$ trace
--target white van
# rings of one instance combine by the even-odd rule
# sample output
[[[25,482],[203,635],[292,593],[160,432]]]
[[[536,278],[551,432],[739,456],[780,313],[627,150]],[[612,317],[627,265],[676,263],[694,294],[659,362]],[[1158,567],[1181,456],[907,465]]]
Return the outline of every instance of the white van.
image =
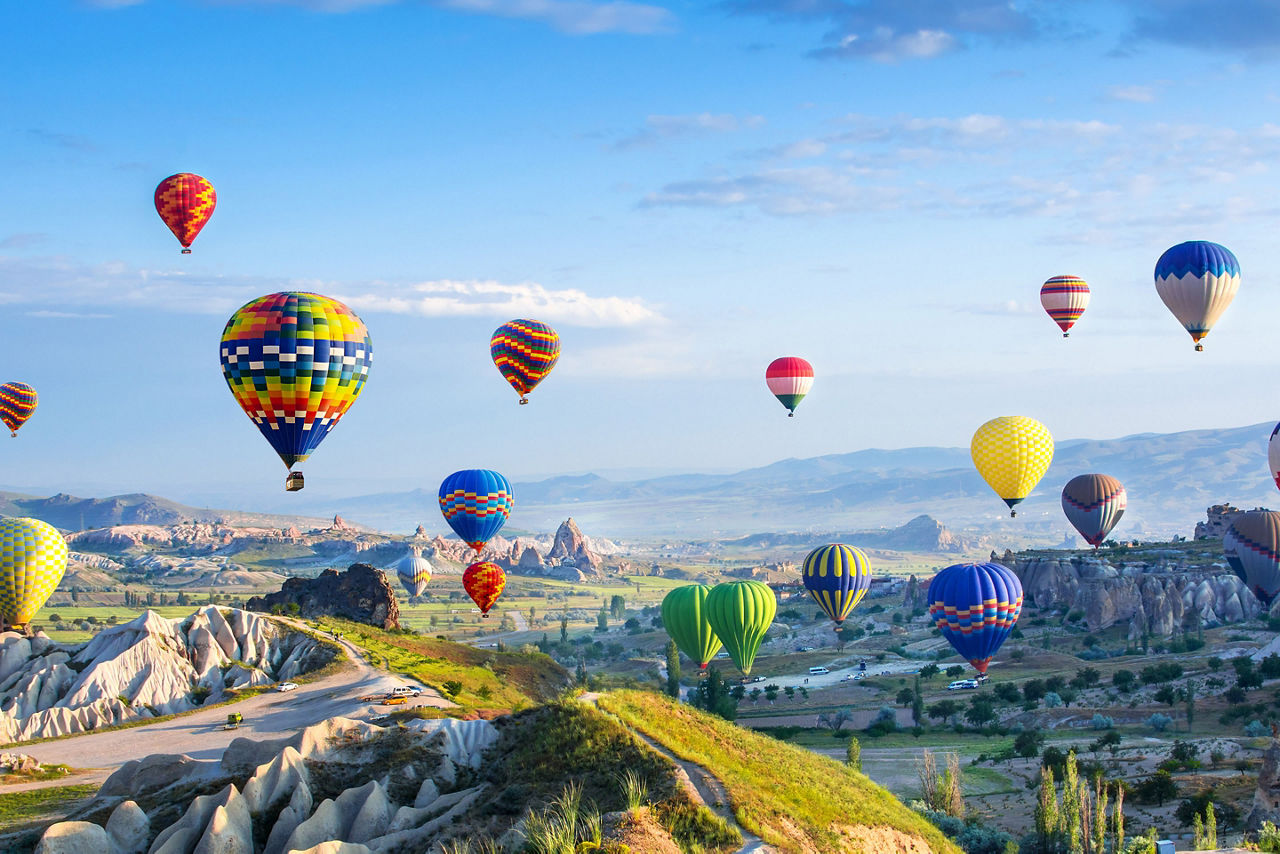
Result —
[[[810,667],[808,672],[811,676],[816,675],[824,675],[829,673],[828,668],[820,666],[816,666],[814,667]]]
[[[393,689],[388,696],[403,697],[415,697],[421,694],[421,689],[415,686],[401,686]]]
[[[952,681],[948,686],[946,690],[953,690],[976,689],[980,686],[977,680],[971,679]]]

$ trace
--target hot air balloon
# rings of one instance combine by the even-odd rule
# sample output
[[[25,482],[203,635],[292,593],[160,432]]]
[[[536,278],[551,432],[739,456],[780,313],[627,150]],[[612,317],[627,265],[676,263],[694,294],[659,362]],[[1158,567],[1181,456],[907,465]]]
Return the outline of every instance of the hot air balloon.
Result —
[[[54,527],[43,521],[31,518],[0,517],[0,629],[27,625],[55,590],[63,576],[67,564],[68,548],[65,539]]]
[[[1231,523],[1235,549],[1244,574],[1244,580],[1254,594],[1267,607],[1280,591],[1280,511],[1253,510],[1236,516]]]
[[[1240,580],[1247,582],[1246,573],[1239,556],[1237,538],[1232,528],[1229,524],[1223,534],[1222,540],[1224,557],[1232,571]]]
[[[1277,435],[1280,434],[1280,423],[1273,430],[1268,445],[1268,460],[1270,473],[1278,488],[1280,488],[1280,440],[1277,439]]]
[[[211,183],[201,176],[191,173],[178,173],[163,180],[156,188],[154,198],[157,213],[178,239],[182,246],[182,254],[190,254],[190,246],[212,215],[216,205],[216,193]]]
[[[1232,301],[1240,285],[1240,265],[1233,253],[1221,245],[1206,241],[1189,241],[1170,248],[1159,259],[1155,268],[1155,286],[1160,297],[1170,311],[1196,341],[1195,350],[1203,351],[1201,341]]]
[[[560,342],[558,334],[548,325],[537,320],[517,319],[504,324],[493,333],[490,343],[491,358],[503,376],[519,395],[519,404],[528,404],[526,395],[548,375],[558,360],[560,352]]]
[[[870,588],[871,580],[871,570],[868,558],[860,549],[841,544],[829,544],[813,550],[806,558],[803,565],[802,579],[805,587],[824,612],[833,620],[838,631],[844,621]]]
[[[16,437],[17,430],[30,418],[37,406],[37,393],[31,386],[20,382],[10,382],[0,385],[0,420],[11,432],[11,436]]]
[[[396,566],[397,573],[404,587],[414,596],[421,596],[425,591],[430,580],[432,572],[431,564],[419,554],[414,552],[401,559]]]
[[[757,581],[746,580],[718,584],[706,595],[705,612],[711,628],[723,643],[733,661],[744,674],[749,674],[758,649],[776,613],[776,596],[767,585]]]
[[[721,648],[722,644],[708,622],[705,611],[705,601],[712,588],[705,585],[694,584],[674,588],[663,599],[661,609],[664,628],[680,650],[703,670]]]
[[[443,481],[439,490],[439,503],[445,519],[456,534],[479,554],[486,542],[502,528],[514,505],[514,493],[508,481],[498,472],[487,470],[462,470],[452,474]]]
[[[227,323],[221,339],[220,354],[225,378],[237,401],[290,470],[295,464],[306,460],[357,399],[366,381],[372,357],[371,340],[364,323],[348,307],[334,299],[311,293],[283,292],[257,298],[236,311]],[[303,488],[301,473],[291,472],[285,484],[291,492]]]
[[[1040,299],[1043,307],[1054,322],[1061,328],[1064,338],[1069,337],[1069,331],[1088,306],[1090,298],[1090,290],[1088,284],[1081,278],[1069,275],[1060,275],[1048,279],[1043,285],[1040,292]]]
[[[483,617],[488,618],[488,613],[503,591],[506,581],[506,575],[502,568],[494,563],[485,561],[471,564],[464,570],[463,581],[464,589],[480,609]]]
[[[1023,600],[1022,586],[1014,573],[1003,565],[991,562],[952,565],[940,571],[929,584],[928,597],[930,614],[940,632],[960,655],[969,661],[980,674],[985,674],[993,656],[1011,632],[1019,617]]]
[[[1010,516],[1017,516],[1012,508],[1027,497],[1050,466],[1054,451],[1054,443],[1051,435],[1044,425],[1035,419],[1023,416],[1002,416],[984,423],[975,433],[971,441],[971,456],[977,470],[986,482],[1011,509]]]
[[[796,408],[812,387],[814,375],[813,369],[809,362],[799,357],[788,356],[775,359],[766,369],[766,382],[769,389],[788,411],[789,417],[793,417]]]
[[[1103,542],[1122,516],[1127,506],[1127,493],[1122,484],[1114,478],[1100,474],[1085,474],[1073,478],[1063,489],[1061,499],[1064,512],[1070,522],[1089,544],[1096,548]]]

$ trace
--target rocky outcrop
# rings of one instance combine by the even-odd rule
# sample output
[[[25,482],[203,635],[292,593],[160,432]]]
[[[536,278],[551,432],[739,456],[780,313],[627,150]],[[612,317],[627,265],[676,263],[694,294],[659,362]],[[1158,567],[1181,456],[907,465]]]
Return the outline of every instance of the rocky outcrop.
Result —
[[[363,852],[370,854],[431,850],[443,832],[474,806],[486,789],[485,785],[456,788],[457,769],[480,769],[483,752],[498,741],[498,730],[487,720],[414,721],[408,728],[385,728],[337,717],[277,742],[234,741],[219,762],[196,762],[186,757],[150,757],[118,769],[77,817],[109,817],[105,829],[97,822],[70,820],[48,826],[36,850],[48,854],[83,851],[87,854],[239,854],[301,852]],[[189,802],[169,803],[176,791],[201,789]],[[150,839],[162,808],[171,815]],[[138,804],[157,804],[150,817]],[[173,771],[160,776],[149,772],[166,766]],[[265,762],[245,764],[252,757]]]
[[[1206,509],[1207,521],[1197,523],[1194,530],[1194,539],[1221,539],[1229,527],[1234,517],[1244,512],[1229,504],[1212,505]]]
[[[292,610],[294,605],[302,617],[338,616],[386,629],[399,628],[399,610],[393,588],[385,573],[367,564],[352,564],[344,573],[328,568],[315,579],[293,578],[286,580],[279,592],[249,599],[245,606],[252,611],[269,612],[276,608]]]
[[[1261,613],[1261,605],[1238,576],[1215,568],[1184,568],[1179,563],[1175,552],[1145,562],[1126,562],[1116,566],[1095,556],[1075,556],[1068,558],[1033,558],[1016,561],[1012,566],[1023,585],[1025,601],[1035,607],[1082,612],[1084,623],[1090,630],[1104,629],[1119,623],[1127,623],[1130,639],[1147,634],[1164,638],[1197,623],[1204,628],[1249,620]]]
[[[1274,823],[1280,822],[1280,739],[1275,738],[1273,729],[1273,737],[1270,744],[1264,752],[1262,764],[1258,776],[1254,797],[1253,807],[1246,818],[1245,827],[1247,831],[1257,831],[1265,820]]]
[[[149,610],[128,623],[103,630],[78,650],[60,648],[44,637],[27,638],[12,632],[0,634],[0,740],[9,742],[64,735],[145,718],[193,709],[205,702],[220,702],[228,691],[290,679],[330,661],[333,652],[305,634],[280,627],[277,623],[246,611],[205,606],[185,619],[168,620]]]
[[[587,540],[571,517],[559,526],[550,551],[547,556],[549,563],[568,563],[581,571],[590,571],[598,573],[603,565],[602,558],[588,549]]]

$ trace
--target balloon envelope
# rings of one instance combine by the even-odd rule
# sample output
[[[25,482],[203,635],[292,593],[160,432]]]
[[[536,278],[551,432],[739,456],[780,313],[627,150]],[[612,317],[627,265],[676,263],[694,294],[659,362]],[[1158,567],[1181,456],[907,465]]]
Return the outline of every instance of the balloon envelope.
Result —
[[[1236,553],[1244,573],[1244,580],[1258,599],[1265,605],[1269,605],[1280,590],[1280,512],[1260,510],[1255,510],[1240,514],[1234,518],[1231,525]]]
[[[546,377],[557,363],[560,353],[560,340],[558,334],[548,325],[537,320],[517,319],[501,325],[491,336],[490,346],[491,358],[503,376],[519,395],[521,403],[527,403],[526,395]]]
[[[1170,248],[1158,260],[1154,273],[1157,292],[1166,306],[1196,342],[1196,350],[1203,350],[1200,342],[1230,304],[1239,288],[1241,272],[1239,262],[1231,251],[1221,245],[1207,241],[1189,241]]]
[[[1100,474],[1085,474],[1073,478],[1063,489],[1061,499],[1064,513],[1070,522],[1089,544],[1096,548],[1102,543],[1121,518],[1127,506],[1127,493],[1122,484],[1114,478]]]
[[[501,529],[514,505],[514,495],[510,483],[499,472],[488,470],[462,470],[449,475],[440,486],[438,498],[445,519],[456,534],[472,548],[479,552],[484,548],[485,543]]]
[[[1222,538],[1224,557],[1234,574],[1241,580],[1248,582],[1245,570],[1239,556],[1237,538],[1232,528],[1229,524]]]
[[[938,629],[960,655],[966,659],[981,673],[985,674],[992,657],[1009,635],[1018,619],[1023,601],[1022,586],[1014,573],[1003,565],[995,563],[973,563],[949,566],[938,573],[931,582],[928,592],[929,611]]]
[[[0,386],[0,421],[10,430],[12,435],[31,417],[37,407],[37,393],[31,386],[20,382],[8,382]]]
[[[1278,488],[1280,488],[1280,441],[1277,437],[1280,433],[1280,424],[1277,424],[1272,433],[1268,445],[1268,464],[1271,475]]]
[[[66,568],[68,549],[65,539],[52,525],[37,519],[0,517],[0,618],[5,628],[27,625],[52,594],[62,578]]]
[[[1069,331],[1088,306],[1091,294],[1088,284],[1081,278],[1069,275],[1053,276],[1043,284],[1040,294],[1042,306],[1051,318],[1063,330],[1063,337],[1069,337]]]
[[[812,387],[814,375],[813,369],[809,362],[799,357],[789,356],[775,359],[766,369],[766,382],[769,389],[792,416],[796,408]]]
[[[410,554],[400,560],[397,565],[397,574],[405,587],[413,596],[421,596],[425,591],[430,580],[432,572],[432,566],[426,559],[416,554]]]
[[[708,621],[735,663],[744,674],[749,674],[758,649],[776,613],[776,596],[768,586],[760,582],[747,580],[717,584],[706,597],[705,608]]]
[[[182,245],[184,254],[190,254],[189,247],[210,218],[216,206],[216,193],[211,183],[201,176],[191,173],[179,173],[162,180],[153,194],[156,211]]]
[[[806,558],[803,565],[802,578],[805,587],[821,608],[839,627],[871,587],[871,568],[867,556],[859,549],[842,544],[828,544],[813,550]]]
[[[235,312],[227,322],[221,339],[220,356],[224,377],[237,401],[288,467],[306,460],[357,400],[367,379],[372,357],[371,339],[363,322],[343,303],[314,293],[282,292],[254,299]]]
[[[1002,416],[984,423],[975,433],[971,441],[971,456],[978,472],[996,493],[1011,509],[1027,497],[1050,466],[1054,452],[1054,443],[1051,435],[1044,425],[1035,419],[1023,416]]]
[[[496,564],[488,561],[470,564],[463,574],[463,587],[485,616],[502,593],[506,582],[505,571]]]
[[[705,601],[712,588],[696,584],[674,588],[662,600],[661,611],[664,627],[681,652],[704,669],[722,647],[722,643],[711,628],[705,613]]]

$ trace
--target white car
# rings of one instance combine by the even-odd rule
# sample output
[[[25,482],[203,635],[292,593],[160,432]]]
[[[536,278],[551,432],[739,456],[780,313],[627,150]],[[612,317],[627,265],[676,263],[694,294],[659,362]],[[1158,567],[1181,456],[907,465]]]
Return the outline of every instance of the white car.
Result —
[[[298,688],[298,684],[291,682],[283,682],[275,685],[275,690],[279,692],[285,692],[292,691]]]
[[[416,686],[400,686],[395,688],[390,692],[389,696],[402,697],[414,697],[418,696],[422,693],[422,689]]]
[[[946,690],[953,690],[976,689],[979,687],[978,681],[973,679],[965,679],[951,682],[948,686]]]

